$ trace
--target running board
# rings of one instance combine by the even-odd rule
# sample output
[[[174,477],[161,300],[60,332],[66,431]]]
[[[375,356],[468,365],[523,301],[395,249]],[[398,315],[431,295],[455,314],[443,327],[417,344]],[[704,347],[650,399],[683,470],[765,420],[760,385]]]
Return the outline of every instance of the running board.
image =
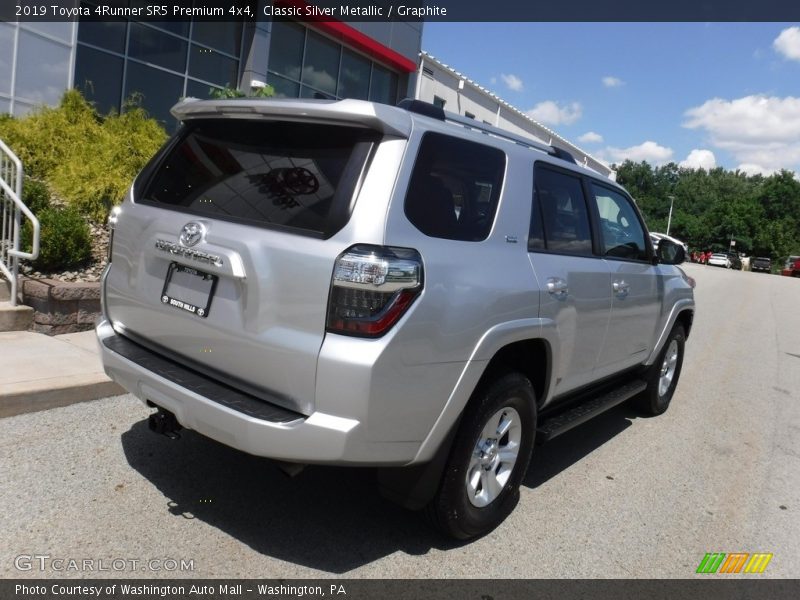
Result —
[[[645,390],[647,386],[646,382],[637,379],[612,390],[600,396],[582,403],[564,412],[543,421],[537,429],[536,443],[543,443],[550,440],[612,408]]]

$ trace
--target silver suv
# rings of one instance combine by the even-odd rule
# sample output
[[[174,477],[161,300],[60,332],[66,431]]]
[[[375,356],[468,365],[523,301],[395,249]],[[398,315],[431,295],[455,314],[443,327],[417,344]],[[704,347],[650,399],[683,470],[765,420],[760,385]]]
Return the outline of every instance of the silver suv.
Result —
[[[575,163],[568,153],[413,100],[394,107],[360,101],[251,100],[185,101],[172,110],[183,126],[135,180],[128,198],[113,214],[112,260],[103,277],[103,316],[96,328],[106,373],[157,411],[150,416],[151,429],[176,437],[181,426],[248,453],[275,459],[288,470],[307,464],[376,466],[382,493],[410,508],[425,508],[435,524],[450,536],[466,539],[487,533],[513,509],[536,442],[545,441],[630,398],[648,415],[665,411],[675,390],[694,311],[693,282],[676,265],[683,260],[684,248],[665,239],[655,253],[638,208],[622,187]]]

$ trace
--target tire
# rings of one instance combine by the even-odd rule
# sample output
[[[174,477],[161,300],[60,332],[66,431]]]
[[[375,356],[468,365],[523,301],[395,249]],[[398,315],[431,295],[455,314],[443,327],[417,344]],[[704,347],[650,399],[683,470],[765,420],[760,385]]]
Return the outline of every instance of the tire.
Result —
[[[685,346],[685,331],[683,325],[678,323],[672,329],[656,361],[648,369],[646,373],[647,388],[638,396],[634,399],[636,408],[645,415],[656,416],[664,413],[668,408],[678,382],[681,372]]]
[[[438,491],[426,509],[429,518],[436,527],[446,535],[455,539],[464,540],[484,535],[492,530],[510,514],[519,499],[519,486],[527,470],[531,458],[536,426],[535,394],[530,381],[519,373],[514,372],[501,375],[476,391],[465,412],[451,450]]]

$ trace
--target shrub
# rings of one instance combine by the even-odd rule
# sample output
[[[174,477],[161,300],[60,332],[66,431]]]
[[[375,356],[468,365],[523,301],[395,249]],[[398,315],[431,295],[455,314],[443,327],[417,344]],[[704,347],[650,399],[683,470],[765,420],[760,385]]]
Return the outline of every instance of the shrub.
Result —
[[[36,269],[43,272],[66,270],[77,267],[91,258],[91,239],[89,227],[85,220],[77,210],[69,207],[63,208],[50,207],[42,210],[38,215],[40,223],[40,252],[38,258],[31,265]],[[22,247],[31,250],[32,232],[29,223],[23,230]]]
[[[94,220],[102,222],[113,205],[121,202],[135,176],[166,139],[166,133],[159,124],[133,103],[128,104],[123,114],[111,114],[102,119],[77,90],[68,90],[57,108],[42,107],[21,118],[0,120],[0,136],[22,160],[27,173],[48,182],[56,195]]]
[[[40,107],[22,118],[0,121],[0,136],[22,160],[26,173],[32,176],[45,179],[60,165],[69,158],[76,148],[91,144],[97,140],[101,126],[99,118],[90,104],[86,102],[76,89],[65,92],[58,107]]]
[[[31,211],[36,215],[40,214],[43,210],[49,208],[51,204],[51,198],[50,193],[46,185],[41,181],[27,177],[23,181],[22,200]]]
[[[122,202],[135,176],[158,150],[166,138],[166,133],[157,121],[148,117],[143,109],[129,105],[124,113],[107,117],[103,122],[95,145],[86,144],[75,149],[70,158],[52,173],[50,180],[55,191],[70,204],[98,222],[104,222],[111,207]]]

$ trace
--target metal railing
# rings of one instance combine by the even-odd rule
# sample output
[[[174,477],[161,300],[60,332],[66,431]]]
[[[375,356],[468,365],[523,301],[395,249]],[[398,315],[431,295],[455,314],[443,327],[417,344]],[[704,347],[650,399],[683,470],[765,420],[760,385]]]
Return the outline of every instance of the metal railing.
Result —
[[[39,253],[40,224],[38,220],[22,201],[22,186],[24,174],[21,162],[8,146],[0,140],[0,271],[10,282],[10,304],[15,307],[17,300],[19,259],[35,259]],[[32,244],[31,252],[20,251],[20,236],[23,216],[32,223]]]

